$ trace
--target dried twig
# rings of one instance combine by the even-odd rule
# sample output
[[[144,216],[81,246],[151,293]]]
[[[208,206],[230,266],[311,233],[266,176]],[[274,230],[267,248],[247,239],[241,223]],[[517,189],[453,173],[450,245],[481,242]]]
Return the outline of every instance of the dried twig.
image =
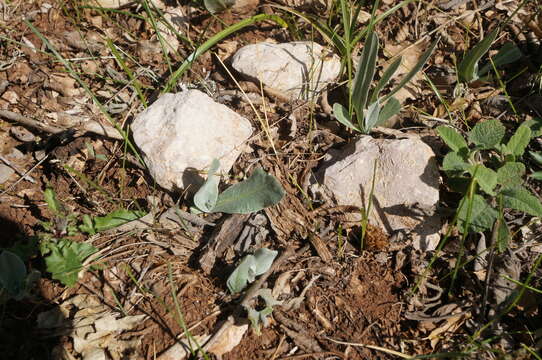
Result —
[[[66,128],[48,125],[33,119],[11,111],[5,110],[0,110],[0,117],[10,121],[16,122],[26,127],[43,132],[54,134],[56,134],[70,130]],[[80,127],[75,129],[79,133],[83,134],[88,132],[114,139],[119,140],[123,139],[122,135],[113,127],[101,124],[96,121],[87,121],[80,124]]]

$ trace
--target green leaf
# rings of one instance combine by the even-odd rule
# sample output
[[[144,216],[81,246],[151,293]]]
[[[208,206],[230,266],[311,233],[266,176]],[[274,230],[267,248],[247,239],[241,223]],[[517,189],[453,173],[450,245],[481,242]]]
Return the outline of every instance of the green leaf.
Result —
[[[378,100],[374,103],[370,105],[369,106],[367,110],[366,116],[364,118],[364,125],[363,132],[367,134],[368,133],[372,130],[372,128],[379,122],[380,106]]]
[[[377,124],[374,126],[378,126],[385,123],[388,119],[400,112],[401,108],[401,104],[400,103],[396,98],[392,97],[385,103],[385,104],[381,110],[379,116]]]
[[[511,235],[510,236],[510,231],[508,226],[502,216],[500,216],[500,220],[498,224],[497,225],[496,232],[497,230],[497,236],[496,240],[497,250],[501,253],[503,253],[508,247],[509,240]]]
[[[212,14],[214,14],[222,11],[234,5],[235,4],[235,0],[204,0],[204,4],[206,9]]]
[[[386,86],[399,67],[402,61],[402,56],[399,56],[384,72],[381,78],[373,91],[371,98],[371,102],[374,103],[378,99],[380,91]]]
[[[433,52],[439,40],[435,40],[421,57],[417,64],[404,76],[396,87],[380,101],[383,103],[389,100],[391,97],[412,80],[412,79],[423,67]]]
[[[489,205],[481,195],[475,194],[472,200],[472,210],[469,225],[469,232],[477,232],[484,231],[491,229],[499,213]],[[467,220],[468,210],[468,198],[464,197],[462,201],[465,202],[458,214],[458,223],[460,231],[463,232],[465,227],[465,221]]]
[[[542,171],[538,171],[540,172],[535,172],[530,175],[530,177],[531,177],[536,180],[541,181],[542,181]]]
[[[351,129],[356,131],[361,132],[361,129],[360,129],[355,125],[351,122],[351,119],[347,109],[339,103],[335,103],[333,106],[333,114],[336,119],[342,124]]]
[[[458,66],[459,81],[464,82],[470,82],[479,79],[478,68],[478,63],[484,54],[486,54],[497,35],[500,28],[496,28],[490,33],[479,43],[467,52],[465,56]]]
[[[19,300],[24,295],[26,284],[25,280],[27,274],[25,265],[18,255],[4,249],[0,254],[0,295],[5,290],[9,297]]]
[[[507,42],[503,46],[494,57],[492,57],[491,61],[484,65],[478,73],[479,76],[483,76],[488,73],[493,66],[491,62],[492,61],[496,68],[505,65],[512,63],[518,60],[522,57],[522,53],[518,47],[512,42]]]
[[[464,158],[457,152],[450,152],[443,158],[443,164],[442,169],[447,172],[462,172],[466,171],[472,167],[472,165],[466,162]]]
[[[456,130],[450,127],[442,125],[444,126],[439,126],[436,130],[439,135],[449,148],[456,152],[463,148],[468,148],[467,142],[465,140]]]
[[[61,203],[56,199],[56,195],[53,189],[48,187],[44,192],[44,197],[48,207],[55,215],[61,215],[64,213],[64,209]]]
[[[526,121],[521,124],[529,127],[531,131],[531,138],[539,137],[542,136],[542,118],[534,118]]]
[[[352,95],[352,100],[358,119],[358,123],[360,123],[366,105],[371,84],[373,80],[376,69],[376,61],[378,53],[379,43],[377,35],[374,32],[372,28],[370,28],[367,34],[367,39],[364,45],[356,73],[353,86]]]
[[[526,189],[522,187],[516,187],[512,188],[507,188],[501,191],[503,198],[503,203],[504,207],[510,208],[524,212],[531,215],[541,217],[542,215],[542,205],[539,199],[533,195]]]
[[[522,183],[523,179],[522,179],[526,171],[525,165],[523,163],[515,162],[507,162],[497,170],[497,175],[498,183],[505,187],[511,187],[519,185]]]
[[[255,212],[267,207],[275,205],[281,200],[284,195],[284,191],[281,185],[272,175],[268,174],[261,168],[257,168],[249,178],[241,182],[230,187],[220,194],[213,212],[235,213],[244,214]]]
[[[531,129],[527,126],[523,125],[518,128],[514,134],[510,139],[506,146],[507,152],[517,157],[522,156],[525,150],[531,139]]]
[[[206,180],[203,185],[194,196],[194,203],[197,208],[204,212],[211,212],[216,204],[219,192],[218,188],[220,180],[220,176],[214,174],[218,171],[220,164],[218,159],[214,159],[209,169]]]
[[[264,274],[271,266],[278,252],[264,248],[260,248],[252,255],[247,255],[241,262],[228,278],[227,285],[231,293],[237,293],[243,291],[247,284],[253,282],[257,276]]]
[[[542,152],[537,152],[529,151],[529,153],[534,160],[540,165],[542,165]]]
[[[496,185],[498,180],[497,173],[491,169],[488,168],[481,164],[476,165],[476,166],[469,168],[469,172],[477,181],[481,189],[485,192],[490,195],[495,195],[494,191],[493,191]]]
[[[468,137],[469,141],[482,148],[483,149],[488,149],[493,148],[500,144],[505,134],[505,128],[500,121],[494,119],[486,121],[477,123],[469,133]]]
[[[77,283],[79,273],[82,269],[84,260],[89,256],[96,252],[96,248],[89,244],[76,242],[66,239],[59,239],[56,243],[50,242],[45,247],[49,252],[45,259],[47,271],[51,273],[53,279],[58,280],[63,284],[70,287]]]
[[[118,209],[104,216],[96,217],[91,217],[87,215],[83,216],[83,224],[79,226],[79,230],[91,234],[95,234],[95,233],[111,229],[117,227],[126,223],[137,219],[145,215],[145,212],[141,211],[137,211],[121,209]]]

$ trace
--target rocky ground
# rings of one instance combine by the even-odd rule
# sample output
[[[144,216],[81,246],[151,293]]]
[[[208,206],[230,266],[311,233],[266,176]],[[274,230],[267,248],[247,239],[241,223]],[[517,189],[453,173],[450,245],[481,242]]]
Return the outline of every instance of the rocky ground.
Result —
[[[472,228],[463,235],[460,207],[464,193],[456,192],[442,159],[450,151],[435,128],[446,124],[464,135],[476,125],[498,119],[508,140],[526,123],[530,129],[523,148],[514,161],[522,186],[540,200],[542,192],[536,155],[542,148],[542,7],[535,1],[408,1],[389,13],[398,2],[382,0],[374,14],[387,17],[375,26],[381,46],[377,56],[376,80],[399,55],[403,59],[385,94],[407,74],[434,42],[435,48],[422,70],[394,96],[403,105],[400,112],[364,136],[336,121],[335,103],[347,104],[348,62],[335,38],[343,35],[341,1],[301,0],[239,0],[230,8],[210,14],[217,1],[88,1],[16,0],[0,3],[0,236],[0,291],[20,269],[5,254],[16,254],[34,280],[18,293],[0,292],[0,349],[5,359],[382,359],[411,358],[540,359],[542,332],[540,276],[542,205],[502,206],[480,178],[480,187],[493,207],[476,212]],[[249,211],[229,211],[228,205],[212,206],[200,215],[190,210],[207,206],[193,197],[206,179],[219,180],[210,170],[213,159],[219,158],[220,192],[261,174]],[[501,29],[480,64],[497,59],[498,50],[511,41],[520,52],[512,62],[489,71],[493,76],[466,82],[461,78],[459,61],[497,27]],[[271,262],[240,293],[231,293],[230,274],[250,255],[263,248],[275,251]],[[366,29],[371,17],[372,5],[361,6],[352,30]],[[363,36],[352,48],[354,70],[366,40]],[[496,207],[503,215],[484,229],[482,222]],[[496,162],[497,157],[484,154],[470,160]],[[343,2],[350,15],[358,3]],[[498,229],[504,223],[508,229],[504,240]]]

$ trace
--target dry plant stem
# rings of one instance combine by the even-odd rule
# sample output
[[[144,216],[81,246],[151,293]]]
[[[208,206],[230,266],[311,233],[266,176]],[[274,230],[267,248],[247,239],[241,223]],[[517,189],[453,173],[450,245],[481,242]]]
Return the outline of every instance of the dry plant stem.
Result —
[[[6,189],[0,193],[0,196],[2,196],[13,189],[16,185],[20,182],[28,175],[32,172],[42,163],[48,158],[48,155],[46,155],[36,164],[29,170],[22,175],[16,182],[11,185]]]
[[[359,347],[363,347],[379,351],[405,359],[410,359],[413,357],[397,351],[396,351],[384,348],[379,346],[371,345],[356,343],[347,342],[335,340],[326,336],[324,338],[332,342],[339,344],[353,346]]]
[[[23,178],[34,184],[36,184],[36,181],[29,175],[27,175],[3,156],[0,155],[0,160],[5,163],[5,165],[9,166],[11,168],[19,175]]]
[[[500,226],[501,219],[498,218],[495,222],[493,228],[489,246],[490,248],[489,258],[487,267],[486,272],[484,291],[482,302],[482,307],[480,317],[484,322],[486,319],[486,314],[487,302],[489,291],[490,282],[492,273],[493,264],[495,251],[495,247],[497,246],[498,229]]]
[[[38,121],[14,112],[6,110],[0,110],[0,117],[10,121],[12,121],[35,130],[53,134],[57,134],[68,130],[70,129],[44,124]],[[123,139],[116,129],[106,126],[101,125],[97,121],[93,121],[82,124],[79,128],[74,129],[81,134],[88,132],[92,133],[113,139],[119,140]]]
[[[248,305],[250,301],[256,294],[264,283],[273,272],[294,254],[300,254],[307,250],[309,246],[305,244],[297,253],[292,246],[288,247],[273,264],[266,273],[263,274],[259,279],[254,282],[246,292],[241,302],[237,308],[238,311],[244,306]],[[208,351],[221,337],[224,332],[232,325],[233,325],[235,320],[232,314],[228,318],[212,336],[202,348],[204,351]]]

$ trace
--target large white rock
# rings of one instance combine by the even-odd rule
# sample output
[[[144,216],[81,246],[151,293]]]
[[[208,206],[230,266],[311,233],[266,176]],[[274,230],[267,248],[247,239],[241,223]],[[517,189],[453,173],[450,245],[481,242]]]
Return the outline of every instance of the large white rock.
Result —
[[[209,166],[214,158],[219,158],[222,172],[227,173],[241,152],[243,144],[252,135],[252,127],[249,121],[223,105],[215,102],[207,95],[197,90],[188,90],[175,94],[164,94],[153,104],[137,116],[132,125],[133,137],[142,154],[152,176],[159,185],[168,190],[184,189],[191,185],[190,191],[197,190],[201,184],[204,175],[200,172]]]
[[[296,42],[277,44],[263,42],[246,46],[237,51],[232,58],[232,66],[241,74],[255,81],[261,81],[264,85],[280,91],[292,99],[310,99],[317,96],[319,91],[323,89],[328,83],[335,81],[339,74],[340,68],[340,61],[337,55],[331,53],[317,43],[311,42]]]
[[[373,176],[373,168],[376,160],[377,164],[372,206],[369,218],[370,223],[380,227],[389,234],[400,229],[410,230],[414,236],[415,245],[423,250],[433,250],[438,243],[441,224],[439,216],[425,213],[434,210],[439,200],[439,174],[435,156],[430,147],[416,137],[404,139],[375,139],[369,136],[363,136],[356,142],[350,144],[339,150],[330,150],[326,160],[316,174],[316,178],[340,205],[351,205],[363,208],[368,205]],[[356,221],[361,218],[355,215],[350,215],[350,220]]]

